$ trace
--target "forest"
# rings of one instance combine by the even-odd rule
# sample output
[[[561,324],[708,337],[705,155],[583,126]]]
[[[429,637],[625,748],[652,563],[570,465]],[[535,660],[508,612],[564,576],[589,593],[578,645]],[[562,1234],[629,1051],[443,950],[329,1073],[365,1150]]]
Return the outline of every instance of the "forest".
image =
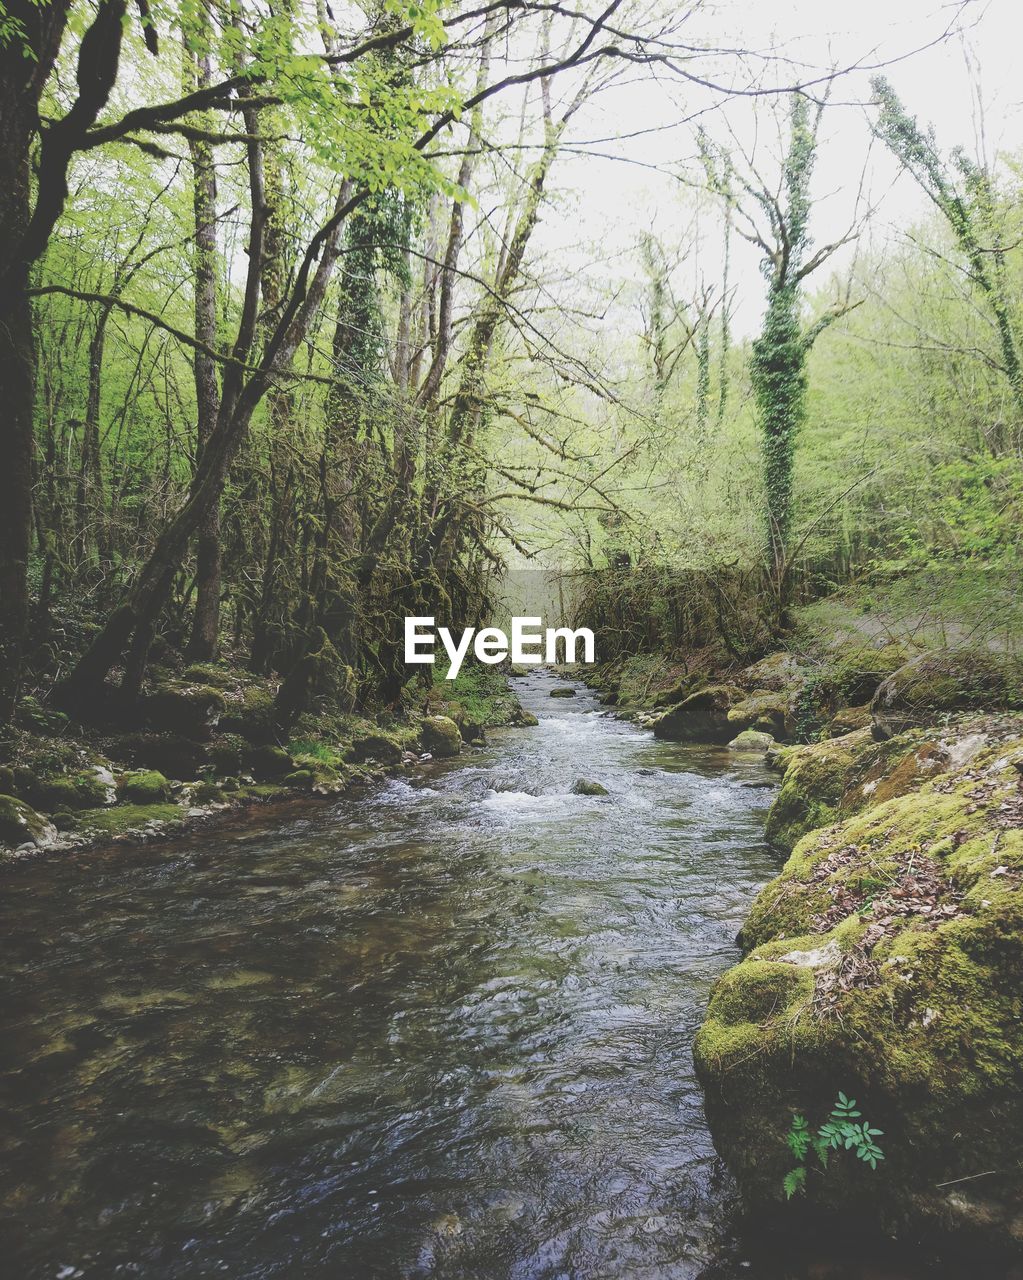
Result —
[[[566,5],[554,0],[0,0],[0,874],[11,946],[0,1075],[15,1090],[0,1230],[24,1276],[186,1275],[188,1252],[226,1275],[812,1277],[927,1276],[1016,1276],[1023,1257],[1023,1170],[1013,1137],[1023,1119],[1023,134],[1002,55],[1021,34],[1009,0],[914,3],[901,17],[800,4],[789,18],[737,0]],[[448,637],[541,612],[543,625],[592,629],[597,663],[539,671],[461,651],[453,665],[408,663],[408,620],[434,620]],[[505,1186],[483,1096],[443,1094],[469,1061],[505,1079],[516,1173],[535,1168],[531,1124],[559,1135],[529,1190]],[[595,1143],[594,1170],[565,1146],[573,1124],[526,1067],[531,1036],[572,1078]],[[465,1052],[451,1021],[490,971],[514,986],[515,1033],[487,1006]],[[568,994],[581,981],[603,1010],[589,1074],[553,1026],[581,1033],[593,1010]],[[461,1160],[491,1180],[519,1210],[474,1207]],[[386,1083],[323,1095],[327,1070],[371,1065]],[[635,1009],[647,1009],[642,1058],[612,1046]],[[513,908],[501,896],[528,855],[536,898]],[[642,1101],[629,1108],[592,1100],[616,1071]],[[471,1129],[472,1155],[431,1138],[442,1117]],[[565,960],[564,939],[586,936],[585,895],[602,947]],[[204,999],[223,1001],[224,1046],[211,1048]],[[359,1178],[386,1188],[379,1221],[362,1208]],[[685,1159],[650,1145],[676,1130],[694,1134]],[[599,891],[643,882],[655,909]],[[493,939],[522,929],[508,975]],[[619,1175],[647,1227],[614,1205]],[[313,914],[296,887],[335,886]],[[119,1091],[132,1100],[130,1135],[114,1115]],[[290,1244],[276,1236],[277,1212],[297,1217]],[[344,957],[319,950],[334,933],[352,942]],[[422,1029],[406,1050],[403,1017]]]

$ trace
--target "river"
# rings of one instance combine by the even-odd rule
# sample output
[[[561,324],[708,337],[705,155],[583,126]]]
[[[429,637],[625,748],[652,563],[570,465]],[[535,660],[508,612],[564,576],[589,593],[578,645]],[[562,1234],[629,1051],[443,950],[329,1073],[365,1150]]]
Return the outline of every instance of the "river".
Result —
[[[540,727],[491,731],[485,749],[420,768],[363,796],[290,811],[272,830],[230,826],[172,842],[33,859],[2,875],[4,1160],[3,1243],[5,1273],[21,1280],[109,1277],[437,1277],[443,1280],[725,1280],[811,1274],[785,1260],[749,1257],[737,1231],[733,1188],[710,1143],[690,1049],[713,979],[738,957],[733,939],[754,894],[778,867],[761,840],[773,779],[755,759],[664,743],[606,714],[582,685],[573,699],[551,699],[552,677],[537,673],[514,686]],[[606,798],[572,794],[576,777],[602,782]]]

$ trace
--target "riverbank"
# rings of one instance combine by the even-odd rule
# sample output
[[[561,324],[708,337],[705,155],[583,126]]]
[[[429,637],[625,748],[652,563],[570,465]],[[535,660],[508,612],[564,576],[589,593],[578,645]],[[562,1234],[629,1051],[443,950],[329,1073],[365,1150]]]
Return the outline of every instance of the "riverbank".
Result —
[[[274,715],[280,687],[224,663],[196,665],[166,675],[149,688],[130,715],[98,726],[81,724],[28,698],[22,703],[17,734],[6,744],[0,767],[0,858],[28,856],[40,850],[67,851],[110,841],[141,842],[183,834],[302,796],[332,797],[358,789],[433,758],[451,758],[483,741],[487,729],[500,725],[528,726],[533,719],[524,713],[502,674],[476,665],[452,682],[441,680],[410,694],[402,705],[371,718],[347,708],[338,697],[306,711],[285,727]]]
[[[786,863],[756,899],[739,936],[745,959],[718,979],[693,1050],[716,1146],[737,1177],[750,1220],[808,1237],[893,1239],[927,1257],[982,1261],[985,1276],[1004,1276],[1023,1256],[1023,1173],[1016,1142],[1023,1117],[1023,666],[1005,654],[988,650],[919,648],[859,641],[810,664],[790,649],[745,668],[699,670],[700,654],[684,663],[642,656],[596,674],[604,702],[667,740],[729,742],[732,751],[757,751],[784,775],[767,821],[767,839]]]

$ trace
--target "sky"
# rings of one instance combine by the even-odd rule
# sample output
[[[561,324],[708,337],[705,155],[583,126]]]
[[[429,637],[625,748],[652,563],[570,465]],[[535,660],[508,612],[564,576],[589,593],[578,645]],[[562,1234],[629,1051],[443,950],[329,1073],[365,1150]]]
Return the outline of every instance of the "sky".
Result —
[[[962,5],[930,0],[761,0],[721,0],[705,6],[689,34],[757,50],[773,49],[778,57],[812,68],[860,66],[836,82],[825,118],[815,177],[814,241],[832,242],[850,228],[862,179],[861,213],[868,205],[873,212],[861,232],[860,244],[890,241],[928,213],[927,198],[870,136],[867,121],[870,68],[879,63],[907,107],[923,122],[933,123],[942,148],[962,145],[972,153],[1023,152],[1023,84],[1018,71],[1019,48],[1023,45],[1023,4],[1018,0],[972,0]],[[700,87],[636,77],[596,98],[575,118],[556,177],[557,205],[542,227],[540,243],[549,256],[572,263],[597,246],[604,259],[620,250],[624,271],[635,271],[631,250],[643,232],[651,229],[667,241],[687,242],[694,200],[677,175],[694,166],[694,128],[684,118],[697,112],[712,138],[728,143],[730,130],[746,144],[757,134],[760,159],[767,170],[774,161],[770,102],[745,98],[731,101],[723,112],[706,110],[717,100]],[[736,258],[735,328],[741,334],[756,330],[763,292],[754,248],[740,245]],[[708,275],[716,275],[716,209],[700,215]],[[790,84],[793,70],[780,60],[773,74]],[[856,250],[851,245],[833,260],[840,268]],[[954,21],[959,29],[950,38],[939,39]],[[698,255],[684,255],[691,270]],[[978,100],[977,79],[983,82],[983,98]],[[735,59],[721,62],[734,73]]]

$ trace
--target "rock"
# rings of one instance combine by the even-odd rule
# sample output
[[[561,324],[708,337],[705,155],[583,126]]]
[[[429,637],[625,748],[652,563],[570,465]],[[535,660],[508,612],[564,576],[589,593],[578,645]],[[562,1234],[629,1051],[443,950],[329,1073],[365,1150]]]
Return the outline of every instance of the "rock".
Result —
[[[573,794],[585,796],[605,796],[609,794],[606,788],[598,782],[579,777],[573,784],[572,789]]]
[[[429,716],[423,721],[421,738],[423,749],[436,758],[448,758],[456,756],[460,753],[462,742],[461,734],[456,723],[447,716]]]
[[[652,727],[655,736],[669,740],[694,743],[724,743],[734,736],[735,726],[729,723],[728,714],[735,691],[728,686],[714,685],[696,692],[655,720]]]
[[[770,734],[753,730],[745,730],[727,744],[730,750],[765,753],[775,745],[775,741]]]
[[[142,768],[157,770],[169,778],[184,781],[194,779],[207,762],[205,750],[192,740],[177,734],[139,733],[125,736],[114,740],[110,747],[112,756]]]
[[[691,676],[681,680],[669,688],[661,691],[654,697],[653,704],[654,708],[663,708],[676,705],[694,693],[701,682],[701,678],[697,676]]]
[[[394,765],[401,762],[403,752],[401,745],[392,738],[380,733],[371,733],[355,738],[345,754],[345,759],[354,763],[364,763],[370,759],[386,765]]]
[[[122,798],[129,803],[139,805],[151,805],[169,801],[172,793],[169,781],[163,774],[155,770],[130,772],[122,776],[120,788]]]
[[[240,735],[224,734],[209,744],[206,751],[207,759],[217,774],[226,775],[238,775],[242,769],[242,758],[247,745]]]
[[[189,794],[190,804],[198,806],[226,802],[227,798],[223,789],[215,783],[206,781],[200,781],[191,788]]]
[[[520,664],[510,664],[507,673],[510,678],[523,678],[531,675],[531,668]]]
[[[274,696],[267,688],[254,685],[243,689],[239,696],[228,700],[226,712],[221,716],[219,728],[226,733],[238,735],[253,745],[271,745],[278,733],[274,717]]]
[[[45,847],[53,843],[57,836],[55,827],[23,801],[8,795],[0,795],[0,843],[16,850],[27,843],[35,847]]]
[[[765,691],[779,693],[787,693],[802,683],[806,676],[806,672],[792,654],[785,652],[778,652],[762,659],[748,667],[738,675],[737,682],[742,689],[748,691]]]
[[[244,764],[259,781],[269,781],[283,778],[293,770],[293,761],[288,752],[279,746],[268,744],[250,746],[244,755]]]
[[[829,736],[834,737],[839,737],[871,726],[872,718],[869,704],[840,709],[832,718],[828,726]]]
[[[539,720],[534,714],[520,707],[514,714],[511,722],[514,727],[535,727],[539,725]]]
[[[741,938],[748,955],[716,983],[693,1051],[716,1147],[736,1175],[746,1206],[756,1215],[813,1214],[817,1224],[865,1225],[915,1242],[939,1232],[983,1231],[984,1257],[1020,1247],[1015,1171],[1023,1122],[1023,1030],[1019,976],[1023,969],[1023,808],[1017,768],[1023,765],[1023,735],[982,748],[967,764],[801,840],[780,875],[759,894]],[[781,1182],[795,1163],[785,1141],[795,1111],[816,1127],[826,1119],[840,1089],[856,1101],[863,1118],[880,1130],[884,1161],[875,1172],[841,1150],[807,1179],[805,1196],[787,1208]]]
[[[923,655],[903,665],[880,684],[870,706],[875,737],[885,739],[913,725],[932,725],[945,713],[963,709],[994,711],[1023,709],[1023,662],[1007,655],[963,650],[947,650]]]
[[[51,811],[59,809],[74,811],[103,807],[114,802],[116,798],[113,775],[104,768],[98,767],[70,775],[39,779],[34,789],[34,795],[42,807]]]
[[[551,690],[549,696],[552,698],[574,698],[577,693],[574,687],[568,686],[557,686]]]
[[[771,847],[788,852],[809,831],[826,826],[837,817],[857,753],[868,750],[873,740],[868,729],[844,737],[794,749],[787,754],[785,772],[781,788],[768,816],[765,835]]]
[[[183,678],[190,683],[221,689],[233,689],[238,683],[236,676],[229,671],[212,663],[198,663],[188,666],[183,673]]]
[[[728,722],[736,729],[751,729],[768,734],[777,739],[785,738],[789,704],[788,698],[785,694],[764,690],[759,690],[731,706],[727,715]]]
[[[142,711],[147,723],[153,728],[178,734],[197,741],[206,741],[226,710],[225,694],[212,686],[182,682],[166,682],[142,699]]]

